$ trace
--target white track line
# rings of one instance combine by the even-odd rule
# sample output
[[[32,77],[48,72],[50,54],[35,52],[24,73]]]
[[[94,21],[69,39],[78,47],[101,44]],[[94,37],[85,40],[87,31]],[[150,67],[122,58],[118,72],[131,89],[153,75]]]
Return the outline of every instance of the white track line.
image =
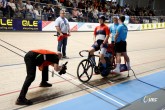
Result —
[[[99,94],[107,98],[108,99],[109,99],[117,103],[122,106],[124,106],[126,105],[122,103],[117,101],[118,100],[112,99],[114,98],[109,97],[106,95],[100,92],[99,92],[96,90],[80,82],[75,79],[71,78],[73,77],[68,76],[65,78],[69,78],[78,84],[80,84],[87,88],[92,90],[93,91],[94,91]]]

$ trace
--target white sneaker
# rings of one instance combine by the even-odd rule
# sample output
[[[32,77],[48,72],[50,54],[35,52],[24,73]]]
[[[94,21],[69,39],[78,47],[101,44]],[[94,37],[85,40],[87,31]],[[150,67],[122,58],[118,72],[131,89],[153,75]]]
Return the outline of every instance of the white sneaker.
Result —
[[[116,69],[112,70],[112,72],[116,73],[120,73],[120,69],[118,68],[114,68]]]

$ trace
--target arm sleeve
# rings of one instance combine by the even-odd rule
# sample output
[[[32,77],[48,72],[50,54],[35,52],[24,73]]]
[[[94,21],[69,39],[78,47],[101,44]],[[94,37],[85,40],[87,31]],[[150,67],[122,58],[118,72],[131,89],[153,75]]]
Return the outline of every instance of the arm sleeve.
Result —
[[[69,22],[66,18],[68,25],[68,30],[70,33],[70,27]]]
[[[110,33],[109,28],[107,26],[105,29],[106,35],[109,35]]]
[[[94,36],[96,36],[97,26],[94,31]]]
[[[121,26],[118,26],[116,31],[119,33],[121,32]]]
[[[60,23],[58,17],[55,21],[55,28],[56,26],[60,27]]]
[[[110,33],[112,33],[112,26],[109,27]]]
[[[32,5],[29,6],[31,6],[31,10],[34,10]]]

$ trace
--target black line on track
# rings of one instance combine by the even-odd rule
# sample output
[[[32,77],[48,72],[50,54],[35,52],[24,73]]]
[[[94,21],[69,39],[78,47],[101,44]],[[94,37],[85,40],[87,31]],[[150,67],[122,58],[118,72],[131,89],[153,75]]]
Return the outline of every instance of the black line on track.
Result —
[[[126,51],[128,52],[132,52],[141,51],[150,50],[161,49],[165,48],[165,47],[157,47],[155,48],[142,49],[136,50]]]
[[[64,94],[63,94],[56,96],[53,97],[53,96],[49,98],[44,98],[44,100],[37,101],[33,103],[33,105],[41,103],[47,101],[51,100],[62,97],[72,94],[80,92],[84,90],[90,89],[88,88],[83,88],[85,89],[76,90],[76,91]],[[16,110],[28,107],[30,106],[26,105],[25,106],[13,109]],[[95,86],[100,86],[105,84],[107,83],[103,83],[101,84]],[[92,88],[92,87],[91,86],[91,88]],[[48,95],[48,97],[49,97],[49,96]],[[31,104],[31,106],[32,106],[32,105]]]
[[[88,92],[86,87],[85,91],[86,91],[91,94],[95,96],[100,99],[101,99],[106,102],[115,106],[117,107],[119,107],[114,104],[98,96],[94,94],[89,91]],[[83,91],[85,89],[83,89],[70,81],[60,76],[59,77],[71,83],[81,89],[80,91]],[[8,48],[2,45],[0,45],[1,46],[14,53],[22,57],[23,57],[23,56],[19,54],[16,52],[15,52]],[[146,72],[147,72],[155,70],[160,68],[164,68],[165,66],[157,68],[147,71]],[[91,87],[95,87],[100,90],[105,92],[106,94],[106,91],[102,90],[96,86],[91,85],[93,86]],[[26,53],[26,52],[21,49],[17,48],[20,50]],[[69,74],[70,76],[75,77],[74,75]],[[12,46],[16,48],[18,47]],[[150,49],[146,49],[144,50],[148,50]],[[54,75],[59,76],[57,74]],[[142,72],[142,73],[146,73],[144,72]],[[156,49],[158,48],[153,48]],[[137,75],[139,75],[138,73]],[[134,76],[133,74],[132,76]],[[154,85],[153,87],[155,87]],[[108,94],[110,94],[109,92]],[[132,50],[132,52],[133,52],[133,51]],[[142,81],[142,83],[143,83],[143,82]],[[146,83],[145,82],[145,84],[146,84]],[[148,84],[148,83],[147,82],[147,84]],[[89,83],[89,85],[90,85],[90,84]],[[102,85],[103,85],[103,84],[102,83]],[[76,93],[76,92],[75,91],[75,93]],[[62,97],[62,96],[61,95],[61,97]],[[115,95],[115,97],[116,97],[116,96]],[[120,98],[119,97],[119,99],[120,99]],[[26,105],[26,107],[27,107],[27,106]],[[20,109],[21,109],[21,108],[20,107]]]
[[[120,107],[118,106],[117,105],[110,102],[99,96],[98,96],[91,92],[87,90],[84,90],[87,92],[102,100],[110,104],[111,105],[112,105],[116,107]],[[55,75],[67,81],[81,89],[82,89],[82,88],[70,81],[56,74]],[[0,45],[1,46],[10,51],[20,56],[21,57],[25,57],[12,50],[2,45]],[[21,50],[20,48],[19,50]],[[24,50],[23,52],[25,52]],[[49,72],[51,72],[50,70]],[[17,46],[17,48],[18,48],[18,47]]]
[[[19,64],[14,64],[4,65],[0,65],[0,67],[6,67],[10,66],[21,65],[26,64],[24,63],[17,63]]]
[[[72,94],[80,92],[84,90],[85,89],[89,89],[88,88],[84,88],[84,89],[76,91],[66,94],[58,95],[60,96],[51,97],[50,99],[48,98],[44,100],[34,103],[33,105],[41,103],[47,101],[58,98]],[[165,66],[164,66],[157,68],[146,71],[138,73],[137,76],[143,74],[141,73],[146,73],[152,71],[163,68],[165,68]],[[13,109],[16,110],[20,109],[25,108],[30,106],[24,106],[22,107]],[[99,86],[101,86],[105,84],[109,84],[107,82],[105,83],[103,83],[99,85],[96,85],[96,87]],[[134,77],[134,75],[129,76],[132,77]],[[128,104],[125,106],[129,105],[131,104]],[[92,86],[91,88],[93,88]],[[114,79],[114,81],[115,81],[115,80]],[[126,79],[126,81],[127,81],[127,80]],[[117,83],[118,83],[118,82],[117,81]],[[94,87],[95,87],[95,86],[94,85]],[[137,100],[138,100],[138,99],[137,98]],[[32,105],[31,104],[31,106],[32,106]]]
[[[108,92],[103,90],[100,88],[89,83],[86,83],[87,84],[91,86],[93,89],[94,87],[101,91],[114,97],[122,101],[122,102],[129,103],[124,100],[116,96],[115,96],[112,94]],[[68,74],[73,77],[76,78],[77,78],[77,77],[67,72],[67,74]],[[85,83],[84,83],[84,84],[85,84]]]
[[[25,53],[27,53],[27,52],[13,45],[12,44],[5,41],[1,39],[0,40],[1,41],[17,49]]]
[[[125,101],[120,98],[117,97],[112,94],[109,93],[103,90],[98,87],[92,85],[88,83],[87,84],[100,90],[101,91],[102,91],[120,100],[121,100],[122,102],[129,103]],[[2,41],[6,43],[11,46],[12,46],[17,49],[19,49],[19,50],[24,52],[25,54],[26,52],[24,50],[20,49],[17,47],[5,41],[0,39]],[[13,52],[22,57],[24,57],[19,54],[15,52],[10,49],[9,49],[4,46],[3,47],[11,51],[12,52]],[[69,73],[68,72],[69,75],[75,78],[77,78],[77,77]]]
[[[23,56],[20,54],[19,54],[16,52],[0,44],[0,46],[16,54],[21,57],[25,57]]]

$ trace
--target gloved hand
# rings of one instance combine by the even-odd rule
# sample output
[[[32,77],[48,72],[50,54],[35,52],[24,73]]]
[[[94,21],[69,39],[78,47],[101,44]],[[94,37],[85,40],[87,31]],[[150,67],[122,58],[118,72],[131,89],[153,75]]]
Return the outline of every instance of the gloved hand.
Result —
[[[65,74],[66,72],[66,71],[62,69],[59,73],[59,75]]]
[[[67,68],[66,64],[69,62],[66,62],[66,63],[62,65],[62,68],[60,72],[59,71],[59,75],[65,74],[67,69]]]

